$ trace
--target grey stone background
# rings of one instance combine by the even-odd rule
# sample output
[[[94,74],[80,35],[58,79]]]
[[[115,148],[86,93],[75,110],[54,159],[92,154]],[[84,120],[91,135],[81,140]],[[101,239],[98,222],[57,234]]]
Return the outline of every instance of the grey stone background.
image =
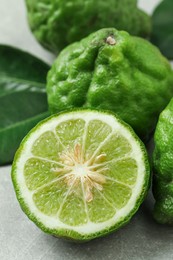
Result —
[[[0,260],[81,260],[91,259],[92,260],[104,260],[108,259],[115,260],[173,260],[173,228],[156,224],[152,219],[151,210],[153,206],[153,199],[151,193],[147,198],[138,212],[129,224],[117,232],[106,237],[84,244],[76,244],[64,241],[60,239],[47,235],[42,232],[23,214],[15,197],[11,181],[10,172],[11,166],[0,167]],[[26,18],[26,12],[24,4],[24,0],[0,0],[0,43],[9,44],[23,49],[40,57],[49,63],[53,62],[54,56],[42,48],[36,41],[28,29]],[[154,7],[159,1],[157,0],[141,0],[138,4],[150,14]]]

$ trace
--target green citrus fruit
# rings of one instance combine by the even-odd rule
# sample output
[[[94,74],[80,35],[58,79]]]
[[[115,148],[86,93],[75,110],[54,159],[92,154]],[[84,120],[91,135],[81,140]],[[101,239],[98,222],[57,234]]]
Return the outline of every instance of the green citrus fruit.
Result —
[[[159,114],[167,104],[173,95],[173,73],[169,63],[161,54],[158,49],[147,41],[143,39],[131,36],[125,32],[111,28],[97,31],[81,41],[73,44],[69,46],[62,51],[53,65],[48,75],[47,89],[48,97],[48,101],[51,113],[53,113],[75,107],[92,107],[102,109],[110,110],[116,113],[125,121],[130,124],[141,138],[146,138],[154,128]]]
[[[155,134],[154,138],[155,142],[155,147],[153,157],[154,174],[153,191],[156,201],[154,209],[154,217],[157,222],[164,224],[173,224],[173,98],[166,108],[161,114],[157,125]]]
[[[79,110],[59,114],[51,117],[38,124],[26,137],[23,141],[15,157],[12,169],[12,177],[17,197],[22,208],[29,218],[33,221],[44,231],[53,235],[72,239],[80,241],[87,241],[107,234],[117,229],[128,222],[139,207],[143,200],[148,188],[149,180],[149,166],[145,149],[142,143],[129,126],[112,114],[90,110]]]
[[[145,13],[137,8],[137,0],[107,0],[109,1],[101,0],[77,0],[73,1],[69,0],[39,0],[35,1],[31,0],[26,0],[26,2],[28,13],[28,18],[31,29],[38,40],[45,47],[55,52],[57,52],[69,44],[79,40],[91,33],[99,29],[106,27],[115,27],[118,29],[125,30],[134,35],[138,35],[146,37],[150,34],[151,28],[151,24],[150,17]]]

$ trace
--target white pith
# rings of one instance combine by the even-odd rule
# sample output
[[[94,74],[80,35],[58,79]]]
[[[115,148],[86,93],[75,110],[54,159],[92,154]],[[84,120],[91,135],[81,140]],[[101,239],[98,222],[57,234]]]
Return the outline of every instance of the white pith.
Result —
[[[22,154],[19,158],[16,164],[17,173],[16,176],[17,183],[19,183],[20,191],[22,197],[34,216],[46,227],[52,229],[66,229],[73,230],[81,234],[85,235],[94,233],[110,227],[116,224],[133,209],[139,196],[140,196],[144,181],[146,171],[144,161],[143,154],[139,145],[135,139],[132,135],[129,130],[118,122],[113,116],[98,112],[94,111],[89,111],[77,112],[78,111],[58,116],[58,118],[53,118],[39,127],[36,132],[31,133],[29,138],[22,149]],[[124,207],[117,211],[115,215],[110,219],[102,223],[92,223],[89,219],[86,224],[79,226],[73,226],[67,225],[62,222],[57,218],[48,216],[40,212],[35,205],[32,198],[33,192],[29,191],[26,185],[24,175],[24,167],[25,163],[29,158],[34,157],[31,152],[32,147],[34,143],[40,135],[49,130],[55,133],[55,129],[57,125],[64,121],[74,119],[81,119],[85,120],[87,126],[89,121],[94,120],[100,120],[105,123],[112,127],[112,133],[117,132],[126,138],[129,142],[132,148],[132,153],[129,155],[134,159],[135,159],[138,166],[138,171],[136,184],[130,188],[133,189],[132,194],[128,202]],[[81,168],[86,171],[86,176],[88,173],[88,169],[87,171],[86,165],[81,166],[78,165],[75,172],[76,176],[80,177],[81,173]],[[76,179],[74,178],[71,184],[71,186]],[[80,184],[83,185],[83,182]],[[99,147],[97,150],[99,151]],[[85,204],[87,203],[85,200]]]

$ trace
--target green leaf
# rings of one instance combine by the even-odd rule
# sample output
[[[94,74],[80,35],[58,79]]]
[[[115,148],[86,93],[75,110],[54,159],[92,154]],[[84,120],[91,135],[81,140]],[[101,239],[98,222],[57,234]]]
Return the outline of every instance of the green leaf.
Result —
[[[28,133],[29,130],[33,127],[41,120],[48,116],[49,116],[45,84],[48,70],[50,69],[48,65],[38,59],[27,53],[9,46],[0,45],[0,165],[9,163],[13,160],[14,154],[24,136]]]
[[[152,14],[153,30],[151,40],[154,44],[158,46],[163,54],[169,59],[173,59],[173,0],[164,0],[158,5],[154,11],[153,16]]]

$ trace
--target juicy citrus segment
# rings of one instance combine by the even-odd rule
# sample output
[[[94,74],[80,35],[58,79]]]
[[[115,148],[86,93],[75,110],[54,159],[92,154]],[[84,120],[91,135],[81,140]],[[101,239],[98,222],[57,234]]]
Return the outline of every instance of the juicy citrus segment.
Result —
[[[57,161],[59,160],[58,155],[61,150],[62,150],[62,146],[60,142],[58,140],[55,134],[51,131],[46,131],[37,139],[35,141],[32,147],[31,151],[33,155],[48,159],[55,161]]]
[[[89,203],[87,204],[88,210],[89,220],[94,223],[98,223],[103,222],[108,220],[114,216],[116,212],[116,209],[111,204],[102,194],[102,192],[96,189],[94,189],[93,194],[94,199]]]
[[[57,164],[57,163],[50,162],[42,159],[35,158],[31,158],[27,160],[25,164],[24,173],[26,184],[29,190],[35,190],[40,187],[50,182],[59,176],[59,175],[64,174],[64,171],[62,170],[62,166]]]
[[[82,189],[80,181],[76,180],[77,181],[73,180],[73,183],[72,183],[66,198],[58,215],[59,219],[64,223],[68,225],[75,226],[79,225],[86,224],[88,220],[86,211],[85,210],[85,201],[84,201]]]
[[[32,219],[40,226],[48,230],[55,235],[59,235],[64,230],[65,234],[77,239],[81,237],[83,240],[90,238],[106,233],[110,229],[116,229],[122,225],[129,219],[137,209],[145,194],[147,187],[149,178],[148,165],[144,148],[131,129],[121,121],[111,114],[89,110],[82,110],[62,114],[54,116],[42,122],[32,131],[24,141],[16,156],[13,168],[13,179],[19,201],[22,197],[22,206],[29,216]],[[70,232],[74,232],[73,236]]]
[[[131,196],[132,192],[132,191],[131,187],[128,186],[117,182],[113,180],[115,179],[107,179],[103,190],[103,194],[105,198],[109,201],[114,208],[119,209],[123,208],[128,202]]]
[[[68,191],[68,187],[64,185],[64,182],[61,178],[58,182],[58,180],[53,183],[49,184],[48,185],[44,187],[44,186],[38,190],[33,194],[33,200],[36,206],[40,211],[48,216],[53,216],[56,218],[57,213],[60,208],[62,203],[63,203],[65,196],[65,195]]]
[[[106,160],[109,161],[113,160],[114,159],[121,159],[129,155],[132,151],[132,147],[131,145],[125,137],[118,131],[116,132],[118,133],[113,133],[111,137],[107,140],[101,148],[100,151],[100,153],[102,153],[106,154]]]
[[[70,120],[60,123],[56,128],[56,133],[60,140],[63,145],[66,146],[73,148],[75,143],[81,144],[82,142],[84,130],[85,125],[85,121],[81,119],[76,119],[78,120]]]
[[[114,181],[121,182],[124,184],[131,185],[135,185],[135,184],[137,177],[138,171],[138,167],[136,161],[130,157],[126,157],[128,158],[122,158],[119,160],[114,159],[110,161],[108,161],[109,165],[109,171],[104,171],[103,174],[106,175],[107,175],[113,179]],[[106,167],[106,162],[105,165]]]
[[[99,120],[93,120],[88,123],[88,124],[86,136],[85,145],[84,150],[85,148],[85,153],[86,159],[87,159],[92,156],[92,155],[98,147],[100,143],[104,141],[109,134],[110,134],[112,130],[111,126],[107,125],[106,123],[102,122]]]

